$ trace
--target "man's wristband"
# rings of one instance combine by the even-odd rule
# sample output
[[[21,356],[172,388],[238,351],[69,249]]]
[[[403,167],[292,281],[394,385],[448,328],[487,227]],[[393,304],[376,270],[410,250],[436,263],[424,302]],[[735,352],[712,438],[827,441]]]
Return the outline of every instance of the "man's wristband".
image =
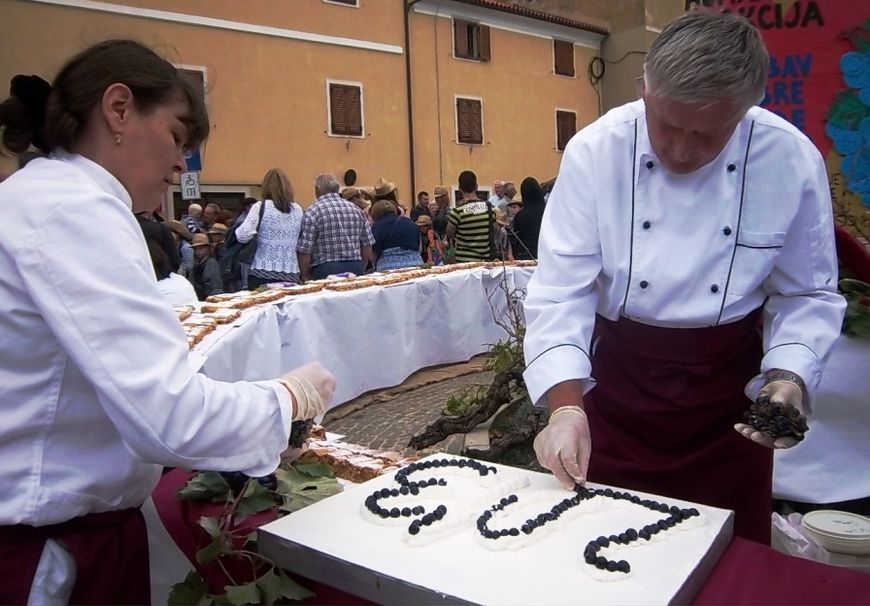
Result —
[[[808,398],[808,396],[805,384],[803,380],[800,376],[793,372],[781,369],[771,369],[765,373],[765,380],[764,387],[776,382],[788,382],[796,385],[800,388],[802,397],[805,402]]]
[[[550,413],[550,421],[558,415],[563,414],[573,414],[581,416],[585,418],[586,416],[585,411],[578,405],[570,405],[564,406],[558,408],[554,411]]]

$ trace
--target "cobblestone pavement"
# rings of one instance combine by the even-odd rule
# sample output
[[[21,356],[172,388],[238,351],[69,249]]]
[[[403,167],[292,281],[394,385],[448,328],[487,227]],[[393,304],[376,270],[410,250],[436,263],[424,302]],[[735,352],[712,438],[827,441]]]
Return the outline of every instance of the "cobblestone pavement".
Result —
[[[477,358],[468,363],[424,370],[414,374],[402,385],[384,390],[368,393],[329,412],[322,423],[327,430],[344,436],[343,441],[362,445],[373,449],[395,451],[408,455],[416,453],[422,456],[434,452],[445,452],[459,454],[464,442],[464,434],[456,434],[431,447],[419,451],[406,447],[410,438],[440,416],[440,412],[450,395],[469,387],[491,384],[493,372],[482,370],[484,358]]]

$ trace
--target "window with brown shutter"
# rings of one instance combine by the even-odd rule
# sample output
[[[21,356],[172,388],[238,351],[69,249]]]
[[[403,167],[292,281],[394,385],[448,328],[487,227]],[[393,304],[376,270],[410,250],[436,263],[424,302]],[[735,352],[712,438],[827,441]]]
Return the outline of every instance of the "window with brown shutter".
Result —
[[[571,111],[556,110],[556,117],[557,145],[557,150],[562,151],[566,148],[568,142],[576,132],[576,113]]]
[[[553,40],[554,71],[556,74],[573,77],[575,75],[574,52],[574,47],[573,43],[559,40]]]
[[[454,56],[458,58],[462,58],[480,61],[489,61],[491,57],[490,48],[490,27],[477,23],[454,19]]]
[[[358,0],[322,0],[326,3],[331,4],[338,4],[356,7],[358,7]]]
[[[456,106],[457,140],[461,144],[483,145],[482,116],[482,100],[469,98],[456,97]]]
[[[356,85],[342,84],[329,82],[329,110],[330,120],[329,131],[330,135],[361,137],[363,133],[361,87]]]

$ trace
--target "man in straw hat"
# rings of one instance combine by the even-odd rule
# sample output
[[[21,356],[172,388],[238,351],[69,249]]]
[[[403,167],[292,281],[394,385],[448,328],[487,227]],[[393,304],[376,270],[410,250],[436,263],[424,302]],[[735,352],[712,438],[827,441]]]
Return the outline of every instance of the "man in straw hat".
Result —
[[[426,215],[421,215],[416,220],[416,224],[420,231],[420,251],[424,262],[433,265],[443,265],[444,246],[440,237],[436,234],[432,228],[432,220],[430,216]]]
[[[436,186],[433,191],[434,198],[430,204],[430,215],[432,219],[433,228],[439,237],[444,238],[446,234],[446,230],[450,208],[449,201],[449,190],[442,186]]]
[[[367,211],[371,204],[364,198],[363,190],[357,187],[345,187],[341,192],[341,197],[346,200],[352,203],[363,211]]]
[[[758,30],[743,16],[696,9],[679,17],[660,32],[645,59],[643,99],[612,110],[570,139],[546,209],[538,246],[539,264],[529,283],[526,301],[525,379],[532,402],[546,403],[551,411],[549,425],[534,440],[538,460],[567,487],[590,480],[735,510],[735,535],[770,544],[773,449],[794,446],[802,435],[768,435],[741,421],[754,400],[769,401],[799,413],[807,412],[828,354],[839,335],[846,302],[838,294],[831,200],[823,158],[806,136],[782,118],[756,105],[764,98],[769,58]]]
[[[197,293],[198,298],[202,300],[211,295],[223,293],[224,287],[218,262],[212,255],[212,245],[207,234],[198,233],[193,235],[191,246],[194,251],[194,266],[189,278]]]

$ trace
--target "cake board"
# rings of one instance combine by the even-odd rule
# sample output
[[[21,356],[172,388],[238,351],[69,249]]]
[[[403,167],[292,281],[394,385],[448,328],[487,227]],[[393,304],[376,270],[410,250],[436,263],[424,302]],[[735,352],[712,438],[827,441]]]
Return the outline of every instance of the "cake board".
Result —
[[[507,526],[524,519],[529,510],[547,511],[559,499],[573,494],[560,488],[551,475],[484,462],[499,472],[483,479],[446,474],[443,469],[428,469],[413,473],[413,480],[444,477],[448,486],[429,489],[428,504],[444,503],[448,509],[445,524],[453,513],[457,521],[474,508],[475,513],[454,532],[427,544],[409,545],[408,524],[414,518],[392,521],[393,525],[384,525],[362,505],[368,496],[381,489],[398,487],[394,474],[378,477],[259,528],[259,551],[289,571],[381,604],[438,603],[473,604],[656,604],[687,603],[692,600],[732,538],[733,512],[634,491],[630,494],[683,508],[696,508],[701,514],[691,529],[672,528],[651,542],[642,541],[608,551],[609,557],[630,561],[630,574],[600,572],[584,561],[584,547],[592,540],[655,522],[663,515],[625,501],[602,500],[588,512],[580,508],[554,522],[545,532],[531,534],[520,548],[511,549],[510,537],[494,551],[492,542],[481,538],[476,527],[477,514],[498,503],[501,495],[517,494],[516,512],[500,519]],[[434,454],[420,461],[465,459],[445,454]]]

